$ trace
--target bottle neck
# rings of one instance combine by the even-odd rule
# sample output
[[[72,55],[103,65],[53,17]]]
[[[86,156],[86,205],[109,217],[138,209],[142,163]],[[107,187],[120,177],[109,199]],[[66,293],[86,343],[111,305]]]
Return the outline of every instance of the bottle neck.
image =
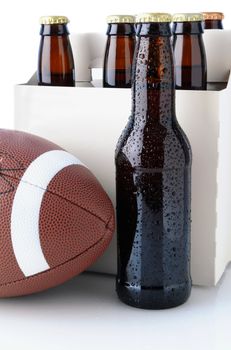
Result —
[[[132,92],[133,96],[132,111],[132,115],[135,119],[135,124],[141,126],[156,127],[157,124],[167,127],[171,126],[174,118],[175,120],[175,99],[174,78],[173,57],[170,39],[171,32],[169,23],[147,23],[139,25],[138,36],[135,53],[135,59],[133,69],[133,81]]]
[[[204,29],[223,29],[223,27],[222,20],[218,20],[214,19],[216,20],[205,20]]]
[[[196,21],[194,22],[175,22],[174,21],[172,30],[174,35],[180,35],[189,34],[191,35],[195,34],[200,35],[204,33],[202,21]]]
[[[41,25],[40,34],[40,35],[45,36],[56,36],[65,35],[69,35],[69,31],[67,25],[68,24],[53,24],[51,25]]]
[[[117,35],[126,36],[130,36],[135,35],[135,28],[134,24],[126,23],[115,23],[111,24],[108,24],[108,26],[106,34],[110,36]]]

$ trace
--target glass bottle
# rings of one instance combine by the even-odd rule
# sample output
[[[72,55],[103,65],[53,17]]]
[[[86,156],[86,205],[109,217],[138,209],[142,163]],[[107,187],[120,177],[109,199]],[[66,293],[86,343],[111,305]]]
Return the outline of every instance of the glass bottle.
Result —
[[[204,25],[204,29],[223,29],[223,24],[222,20],[224,19],[224,14],[220,12],[203,12]]]
[[[107,31],[107,40],[104,60],[103,79],[103,86],[109,88],[131,88],[131,71],[134,53],[135,43],[135,25],[134,27],[135,18],[134,16],[126,15],[113,15],[107,17],[108,28]]]
[[[40,20],[41,27],[40,32],[41,38],[38,58],[37,79],[39,85],[54,86],[75,86],[75,75],[73,54],[69,38],[69,32],[67,26],[69,21],[67,17],[61,16],[50,16],[48,17],[41,17]]]
[[[177,121],[175,113],[175,95],[173,57],[170,39],[171,35],[170,25],[171,15],[158,13],[142,14],[137,17],[139,28],[134,60],[131,116],[118,142],[115,155],[116,171],[117,228],[118,240],[118,269],[116,281],[117,293],[121,301],[132,306],[147,309],[158,309],[174,307],[183,303],[189,298],[191,288],[190,265],[190,218],[191,196],[191,148],[188,140]]]
[[[195,90],[205,90],[207,85],[207,65],[206,56],[203,39],[203,16],[199,13],[183,13],[173,15],[173,43],[175,66],[175,77],[176,89]]]

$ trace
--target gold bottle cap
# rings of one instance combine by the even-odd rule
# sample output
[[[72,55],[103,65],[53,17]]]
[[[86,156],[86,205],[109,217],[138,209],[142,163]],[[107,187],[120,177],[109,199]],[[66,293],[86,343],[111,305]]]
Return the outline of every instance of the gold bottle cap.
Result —
[[[224,18],[224,14],[220,12],[205,12],[201,13],[203,14],[203,19],[206,20],[223,20]]]
[[[203,17],[202,13],[175,13],[172,18],[173,22],[188,22],[203,21]]]
[[[41,25],[42,24],[45,25],[45,24],[49,25],[58,24],[65,24],[69,23],[69,19],[67,17],[63,16],[42,16],[39,21]]]
[[[106,19],[108,24],[123,23],[135,23],[135,16],[129,15],[110,15],[109,17],[108,15]]]
[[[147,23],[154,22],[152,23],[159,22],[170,22],[172,21],[172,17],[171,14],[167,13],[143,13],[136,16],[136,23]]]

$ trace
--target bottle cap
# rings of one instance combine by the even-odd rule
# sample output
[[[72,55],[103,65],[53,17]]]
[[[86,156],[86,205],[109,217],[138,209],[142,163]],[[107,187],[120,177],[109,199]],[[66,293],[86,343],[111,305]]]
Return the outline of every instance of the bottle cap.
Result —
[[[154,22],[152,23],[159,22],[170,22],[172,21],[172,17],[171,14],[167,13],[144,13],[136,16],[136,23],[149,23]]]
[[[135,23],[135,16],[127,15],[110,15],[109,17],[108,15],[106,19],[108,24],[125,23]]]
[[[188,22],[203,21],[203,17],[202,13],[177,13],[175,14],[174,14],[172,19],[174,23],[175,22]]]
[[[42,16],[39,21],[41,25],[42,24],[45,25],[45,24],[49,25],[58,24],[65,24],[69,23],[69,19],[67,17],[63,16]]]
[[[201,13],[203,14],[203,19],[206,20],[223,20],[224,18],[224,14],[220,12],[205,12]]]

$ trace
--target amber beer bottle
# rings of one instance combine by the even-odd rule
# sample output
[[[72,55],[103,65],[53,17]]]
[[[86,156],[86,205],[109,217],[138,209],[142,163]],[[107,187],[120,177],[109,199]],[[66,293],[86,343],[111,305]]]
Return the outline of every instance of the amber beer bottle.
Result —
[[[190,267],[190,226],[191,186],[191,152],[190,145],[175,116],[175,99],[173,57],[170,40],[171,32],[170,28],[171,14],[143,14],[137,17],[139,27],[133,73],[132,102],[132,110],[130,119],[118,142],[116,153],[116,186],[117,208],[118,256],[118,270],[116,282],[118,296],[125,303],[139,308],[154,309],[170,308],[184,303],[189,297],[191,288]]]
[[[135,43],[135,17],[127,15],[115,15],[107,17],[108,28],[107,31],[107,36],[108,36],[106,45],[104,61],[103,78],[103,86],[109,88],[131,88],[131,71],[134,53]]]
[[[176,89],[195,90],[205,90],[207,83],[207,64],[205,50],[202,36],[204,31],[203,28],[203,18],[202,14],[196,13],[185,13],[181,14],[175,14],[173,17],[173,42],[175,65],[175,79]]]
[[[222,21],[224,18],[224,14],[220,12],[203,12],[204,25],[204,29],[223,29],[223,25]]]
[[[37,75],[38,85],[57,86],[75,86],[75,78],[74,63],[71,45],[69,39],[69,32],[66,24],[69,22],[68,18],[63,16],[50,16],[48,17],[41,17],[40,20],[41,28],[40,32],[41,38],[39,51]]]

